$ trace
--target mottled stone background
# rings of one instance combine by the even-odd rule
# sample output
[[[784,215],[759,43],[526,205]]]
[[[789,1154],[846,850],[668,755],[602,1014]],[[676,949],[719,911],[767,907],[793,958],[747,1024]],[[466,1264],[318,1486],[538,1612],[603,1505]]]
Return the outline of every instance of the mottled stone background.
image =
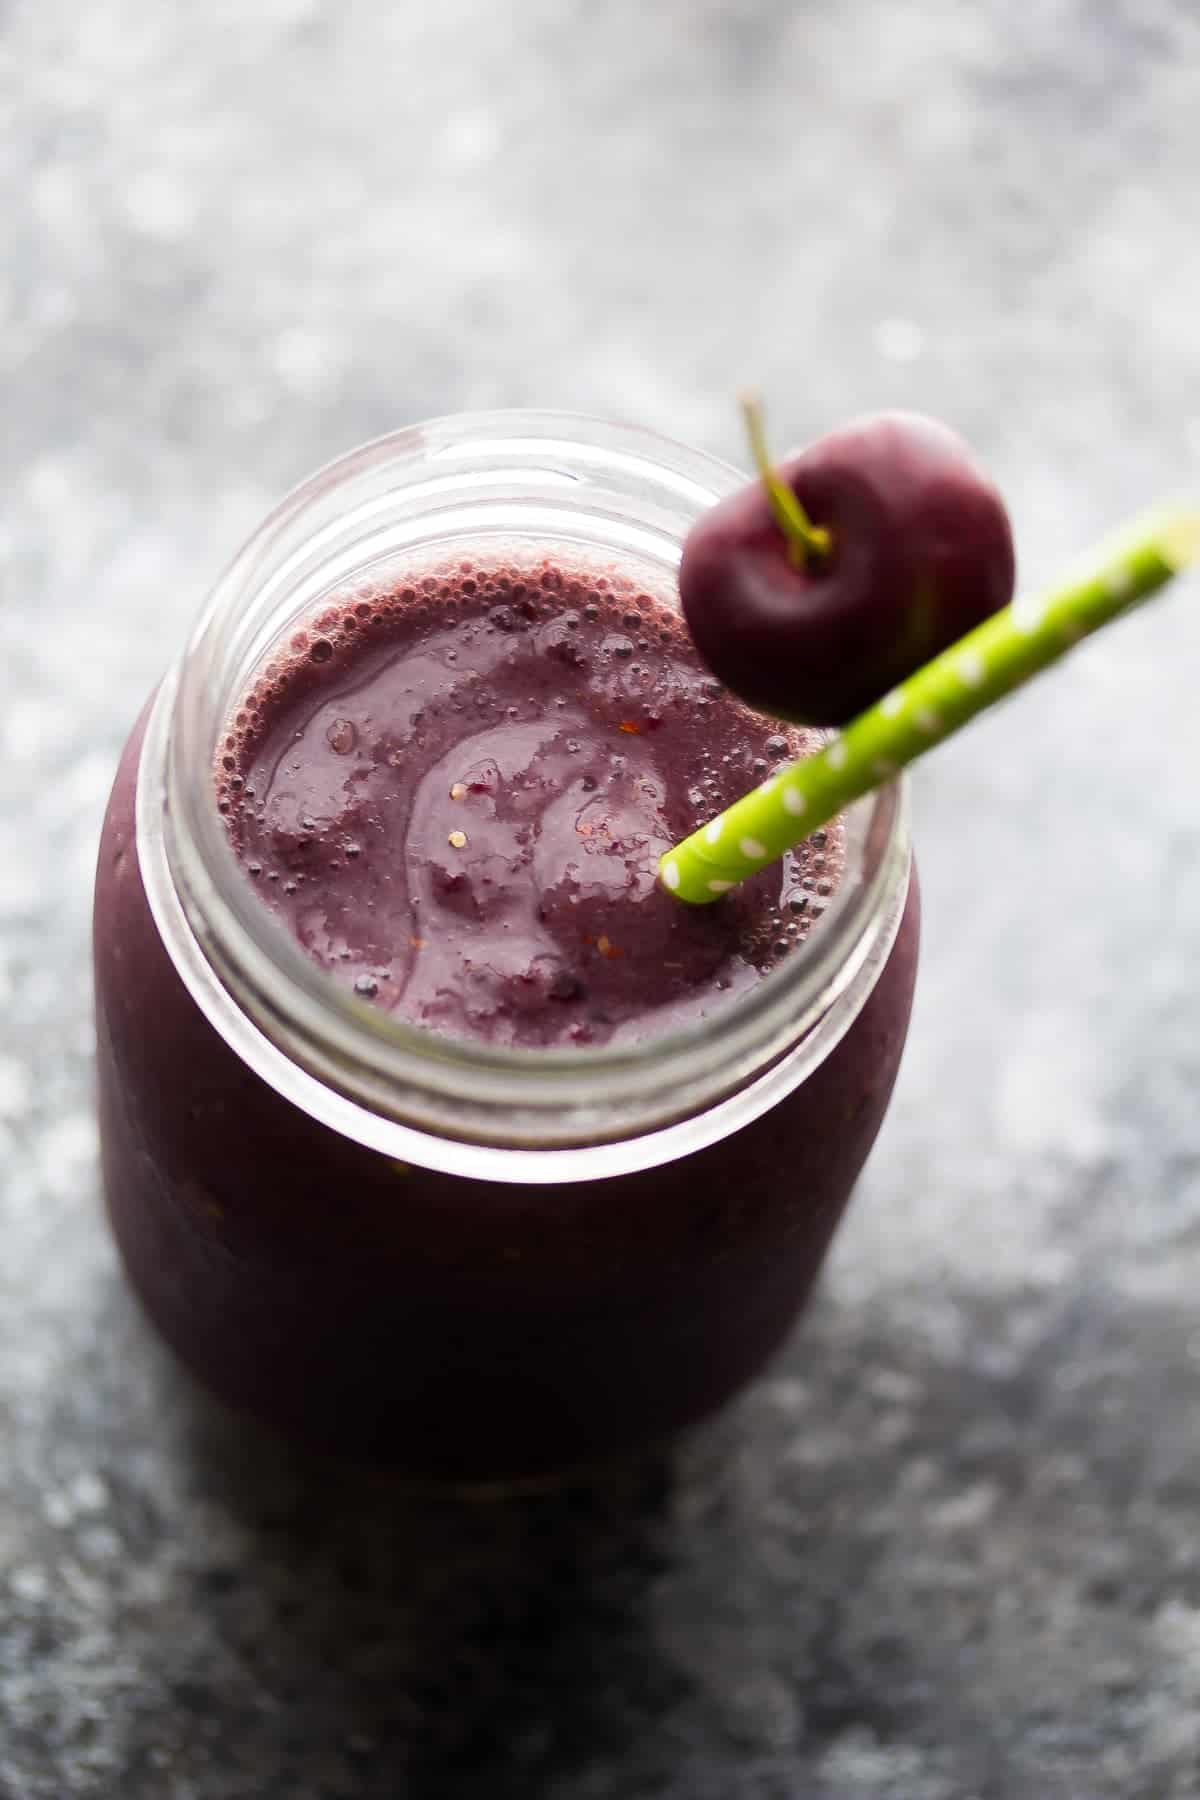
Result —
[[[3,0],[0,313],[3,600],[0,610],[0,1136],[0,1793],[4,1800],[533,1800],[1184,1800],[1200,1790],[1200,586],[1182,588],[933,760],[916,784],[929,936],[911,1049],[892,1115],[808,1325],[759,1389],[676,1455],[568,1495],[488,1508],[404,1501],[382,1487],[338,1490],[194,1402],[124,1297],[97,1212],[87,951],[90,870],[106,785],[125,729],[222,562],[283,487],[352,442],[431,412],[526,403],[615,412],[736,457],[735,385],[761,380],[781,444],[869,404],[914,404],[945,415],[974,437],[1010,493],[1030,582],[1125,509],[1196,477],[1200,454],[1200,12],[1192,1],[604,0],[203,0]]]

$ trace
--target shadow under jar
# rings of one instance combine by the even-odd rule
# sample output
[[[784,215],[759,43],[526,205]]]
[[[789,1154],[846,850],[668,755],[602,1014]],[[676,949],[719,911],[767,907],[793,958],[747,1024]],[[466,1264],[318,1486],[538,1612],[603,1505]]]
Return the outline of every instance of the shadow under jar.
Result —
[[[304,1443],[423,1476],[478,1481],[542,1476],[637,1445],[696,1421],[745,1384],[784,1337],[807,1294],[886,1109],[907,1029],[917,957],[918,909],[903,785],[873,794],[845,815],[845,869],[821,925],[787,959],[708,1018],[639,1042],[536,1051],[442,1036],[365,1005],[307,956],[260,899],[237,862],[217,806],[213,768],[224,725],[257,666],[331,592],[394,557],[478,554],[501,541],[572,559],[601,557],[669,588],[690,523],[742,478],[725,466],[636,429],[566,416],[515,413],[451,418],[404,431],[349,455],[300,487],[266,520],[219,583],[183,655],[146,706],[121,759],[104,827],[94,905],[99,1097],[106,1202],[129,1277],[151,1319],[188,1368],[224,1400]]]

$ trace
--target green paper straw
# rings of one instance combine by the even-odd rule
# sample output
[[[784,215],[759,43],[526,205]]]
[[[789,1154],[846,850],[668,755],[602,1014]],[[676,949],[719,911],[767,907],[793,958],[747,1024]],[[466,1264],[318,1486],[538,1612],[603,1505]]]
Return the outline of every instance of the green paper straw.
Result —
[[[662,856],[659,876],[667,891],[690,904],[706,904],[782,855],[865,793],[887,782],[907,765],[1062,656],[1082,639],[1146,599],[1182,569],[1200,558],[1200,510],[1164,507],[1142,517],[1095,552],[1078,571],[1042,595],[1017,600],[946,650],[850,723],[817,754],[792,763]]]

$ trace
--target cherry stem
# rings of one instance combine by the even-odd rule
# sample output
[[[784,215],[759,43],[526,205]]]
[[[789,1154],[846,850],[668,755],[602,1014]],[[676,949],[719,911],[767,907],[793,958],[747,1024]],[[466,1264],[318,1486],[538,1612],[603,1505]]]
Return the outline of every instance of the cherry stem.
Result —
[[[830,553],[832,541],[829,529],[813,524],[795,493],[774,468],[767,448],[763,409],[760,398],[754,394],[743,394],[740,403],[754,464],[766,490],[772,514],[785,539],[790,562],[798,569],[806,568],[810,558],[822,559]]]

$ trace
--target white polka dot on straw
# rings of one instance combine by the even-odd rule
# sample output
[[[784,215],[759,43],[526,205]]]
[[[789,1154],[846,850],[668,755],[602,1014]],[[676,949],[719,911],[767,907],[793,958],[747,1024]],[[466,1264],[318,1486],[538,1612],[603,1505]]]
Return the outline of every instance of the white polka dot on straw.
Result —
[[[826,762],[831,769],[839,770],[845,767],[848,756],[848,750],[844,739],[838,737],[828,748],[826,752]]]
[[[734,883],[729,880],[717,878],[711,878],[707,884],[708,890],[716,894],[727,892],[733,887]]]
[[[717,844],[720,840],[723,833],[724,825],[723,819],[719,817],[710,822],[706,827],[704,834],[706,842],[711,845]]]
[[[785,786],[782,792],[782,802],[785,812],[794,817],[800,817],[806,811],[808,803],[806,796],[798,789],[794,787]]]
[[[673,891],[678,890],[681,882],[681,876],[679,868],[676,862],[669,859],[662,864],[662,877],[667,887]]]
[[[941,729],[941,718],[932,708],[925,707],[918,710],[915,719],[919,729],[928,736],[935,736]]]
[[[976,688],[982,685],[985,679],[986,671],[982,657],[976,651],[966,651],[958,658],[955,667],[960,678],[969,688]]]
[[[1105,592],[1114,599],[1121,599],[1131,593],[1134,585],[1133,574],[1127,566],[1122,565],[1113,568],[1106,573],[1103,584]]]
[[[742,855],[749,860],[762,861],[767,855],[767,849],[760,841],[747,835],[740,840],[739,849]]]
[[[883,697],[879,704],[880,712],[886,717],[895,717],[902,711],[905,704],[905,698],[903,692],[895,688]]]

